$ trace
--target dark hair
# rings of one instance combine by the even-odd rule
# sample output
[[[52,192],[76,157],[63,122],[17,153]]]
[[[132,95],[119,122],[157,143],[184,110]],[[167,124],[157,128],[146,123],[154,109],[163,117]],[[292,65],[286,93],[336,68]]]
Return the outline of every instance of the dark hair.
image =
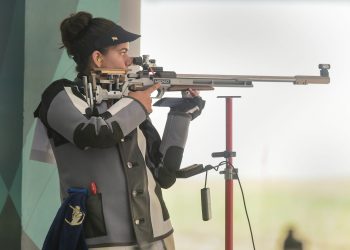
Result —
[[[88,38],[94,37],[98,37],[103,34],[107,30],[113,28],[115,24],[111,21],[107,19],[101,18],[94,18],[90,13],[84,12],[78,12],[63,20],[60,25],[61,36],[63,45],[61,48],[65,47],[69,56],[73,58],[77,65],[76,68],[77,72],[82,73],[88,73],[85,71],[88,71],[91,63],[90,55],[86,55],[82,53],[80,48],[84,47],[84,43],[85,44],[93,42]],[[106,48],[100,48],[99,51],[104,54],[106,53]]]

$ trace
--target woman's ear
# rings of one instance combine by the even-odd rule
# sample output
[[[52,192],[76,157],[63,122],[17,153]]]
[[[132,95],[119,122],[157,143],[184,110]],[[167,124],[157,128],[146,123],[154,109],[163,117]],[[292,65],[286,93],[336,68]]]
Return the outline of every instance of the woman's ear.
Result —
[[[92,62],[93,62],[95,66],[100,68],[102,65],[103,59],[103,55],[100,51],[94,50],[96,51],[93,51],[91,56],[92,58]]]

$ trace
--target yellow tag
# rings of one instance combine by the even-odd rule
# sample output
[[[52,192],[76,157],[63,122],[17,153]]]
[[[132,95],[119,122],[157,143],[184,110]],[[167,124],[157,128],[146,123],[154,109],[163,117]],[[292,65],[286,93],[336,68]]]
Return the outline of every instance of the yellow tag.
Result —
[[[72,226],[76,226],[82,224],[83,221],[85,217],[85,213],[81,212],[80,210],[80,206],[76,206],[74,207],[70,205],[70,207],[72,210],[72,212],[71,221],[70,221],[65,218],[65,220],[68,224]]]

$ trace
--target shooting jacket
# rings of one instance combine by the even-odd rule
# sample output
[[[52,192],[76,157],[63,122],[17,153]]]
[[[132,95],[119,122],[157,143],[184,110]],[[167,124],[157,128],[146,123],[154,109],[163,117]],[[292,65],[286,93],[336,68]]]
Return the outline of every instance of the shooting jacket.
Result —
[[[180,166],[191,117],[185,113],[169,112],[162,140],[148,118],[146,110],[137,100],[127,97],[121,99],[109,107],[106,102],[100,103],[94,113],[89,106],[82,90],[76,83],[66,79],[62,79],[54,82],[43,92],[41,102],[35,114],[45,126],[57,165],[59,176],[62,201],[68,196],[67,192],[68,188],[90,188],[90,183],[95,182],[97,186],[97,195],[91,194],[88,198],[86,221],[89,225],[89,231],[85,231],[86,240],[89,247],[120,246],[126,246],[159,240],[165,238],[173,232],[168,212],[163,200],[161,188],[167,188],[175,183],[175,172]]]

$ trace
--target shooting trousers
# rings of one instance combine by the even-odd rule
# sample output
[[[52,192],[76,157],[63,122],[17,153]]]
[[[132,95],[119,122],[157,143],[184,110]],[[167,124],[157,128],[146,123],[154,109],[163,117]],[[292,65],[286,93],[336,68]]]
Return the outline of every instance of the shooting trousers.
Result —
[[[138,246],[134,245],[135,246],[115,247],[95,248],[91,248],[88,250],[175,250],[175,246],[174,239],[173,235],[171,235],[159,241],[158,241],[150,243],[142,247],[142,248]]]

